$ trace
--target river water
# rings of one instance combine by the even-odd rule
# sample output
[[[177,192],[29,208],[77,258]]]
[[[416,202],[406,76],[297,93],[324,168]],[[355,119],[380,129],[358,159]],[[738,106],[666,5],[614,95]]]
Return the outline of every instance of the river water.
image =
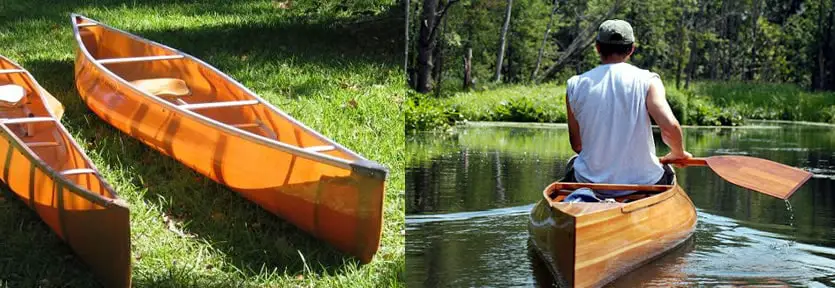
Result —
[[[527,215],[546,185],[562,177],[565,163],[573,153],[570,148],[567,131],[564,126],[515,127],[478,127],[460,128],[451,134],[416,134],[407,140],[406,221],[406,275],[408,287],[465,287],[552,286],[551,276],[540,260],[528,251]],[[614,287],[716,285],[835,286],[835,127],[786,124],[756,123],[755,127],[731,128],[685,128],[687,150],[697,156],[728,154],[760,157],[811,171],[815,176],[786,201],[739,188],[724,181],[705,167],[676,168],[679,182],[697,207],[698,223],[692,239],[664,256],[610,283]],[[659,156],[668,152],[656,130],[655,136]]]

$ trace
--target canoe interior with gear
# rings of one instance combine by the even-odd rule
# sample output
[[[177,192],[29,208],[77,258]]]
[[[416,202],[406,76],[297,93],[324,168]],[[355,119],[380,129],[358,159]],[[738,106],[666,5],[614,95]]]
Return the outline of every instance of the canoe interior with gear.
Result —
[[[378,249],[382,230],[382,210],[386,168],[355,153],[312,130],[262,99],[226,75],[202,61],[169,47],[140,38],[76,14],[71,17],[78,46],[75,65],[76,85],[82,98],[92,111],[111,125],[219,183],[224,184],[269,211],[365,262],[369,262]]]
[[[543,199],[532,208],[529,226],[532,247],[547,265],[558,282],[575,287],[600,287],[654,259],[687,240],[695,229],[696,219],[695,207],[686,193],[677,184],[669,185],[625,185],[590,184],[554,182],[543,191]],[[562,202],[571,192],[581,186],[597,190],[631,190],[636,192],[630,195],[616,198],[610,202],[587,203],[583,202]]]
[[[89,265],[101,282],[107,286],[128,286],[130,282],[130,242],[129,211],[125,202],[117,198],[116,193],[101,177],[95,167],[48,108],[50,104],[44,91],[30,75],[18,65],[0,56],[0,127],[3,138],[0,142],[0,152],[3,158],[0,162],[3,183],[28,206],[62,239],[67,242],[78,256]]]

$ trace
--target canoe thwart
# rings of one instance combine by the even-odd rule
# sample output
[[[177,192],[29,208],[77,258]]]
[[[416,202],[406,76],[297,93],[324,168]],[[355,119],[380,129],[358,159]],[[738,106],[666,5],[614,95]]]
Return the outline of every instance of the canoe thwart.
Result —
[[[60,144],[56,142],[29,142],[24,144],[31,148],[46,147],[60,146]]]
[[[71,169],[65,170],[60,172],[61,175],[67,176],[71,175],[88,174],[96,174],[97,172],[98,171],[92,169],[86,168],[78,168],[76,169]]]
[[[20,73],[24,73],[25,71],[26,70],[18,69],[0,69],[0,74],[5,74]]]
[[[238,128],[255,128],[260,126],[260,124],[258,123],[243,123],[239,124],[231,124],[231,126]]]
[[[179,105],[178,107],[188,110],[195,110],[215,108],[219,108],[234,107],[255,105],[261,103],[257,100],[244,100],[240,101],[230,101],[220,102],[202,103]]]
[[[98,26],[98,23],[95,23],[89,22],[87,23],[80,23],[76,24],[76,26],[81,28],[82,27]]]
[[[334,146],[330,145],[325,145],[321,146],[318,146],[304,147],[304,150],[312,152],[321,152],[334,150],[336,149]]]
[[[0,123],[5,124],[17,124],[30,123],[47,122],[51,122],[56,121],[56,119],[49,117],[25,117],[21,118],[4,118],[0,119]]]
[[[162,60],[167,60],[180,59],[185,57],[182,55],[166,55],[162,56],[153,56],[131,57],[117,58],[99,59],[95,60],[97,63],[102,64],[129,63],[132,62],[157,61]]]
[[[19,107],[23,100],[25,96],[25,89],[21,86],[13,84],[9,84],[0,86],[0,107],[4,107],[8,108],[15,107]]]
[[[129,82],[139,89],[156,96],[166,96],[181,97],[191,95],[191,91],[184,80],[176,78],[151,78],[149,79],[144,79],[136,80]]]

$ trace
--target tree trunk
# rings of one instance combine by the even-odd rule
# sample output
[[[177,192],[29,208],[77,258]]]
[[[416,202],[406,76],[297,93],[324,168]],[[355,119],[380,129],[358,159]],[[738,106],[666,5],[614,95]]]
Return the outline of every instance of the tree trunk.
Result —
[[[507,32],[509,27],[511,16],[512,4],[513,0],[507,0],[506,8],[505,12],[504,23],[500,32],[500,35],[498,49],[496,64],[496,72],[493,80],[497,82],[501,81],[501,71],[505,52]]]
[[[469,91],[472,83],[471,67],[472,55],[472,48],[467,46],[466,53],[463,58],[464,62],[464,77],[463,88],[465,91]]]
[[[835,67],[832,66],[835,65],[835,52],[832,51],[835,49],[835,32],[833,28],[835,25],[835,4],[833,7],[829,7],[829,16],[825,43],[826,49],[830,53],[825,54],[823,62],[825,68],[823,72],[824,84],[823,90],[835,90]]]
[[[440,5],[439,0],[423,0],[423,10],[421,14],[421,23],[420,36],[418,46],[418,70],[416,90],[421,93],[427,93],[431,91],[433,66],[433,57],[436,47],[436,41],[438,32],[437,25],[445,16],[452,4],[456,3],[460,0],[448,0],[445,5]]]
[[[825,71],[825,66],[823,62],[824,54],[824,49],[826,44],[823,40],[824,32],[824,24],[823,20],[825,11],[825,4],[824,0],[819,0],[818,29],[818,39],[819,39],[816,56],[815,62],[815,68],[812,73],[812,86],[811,84],[813,90],[819,90],[823,88],[823,75]]]
[[[410,19],[410,0],[405,0],[405,26],[404,33],[405,37],[404,52],[404,71],[406,74],[407,79],[410,77],[409,72],[409,41]]]
[[[730,76],[732,73],[732,54],[731,56],[732,48],[732,41],[728,41],[722,52],[721,52],[723,56],[722,75],[721,74],[723,80],[729,80]],[[728,40],[729,38],[729,27],[730,25],[728,19],[729,1],[722,1],[722,12],[721,16],[723,20],[722,38]]]
[[[689,61],[687,67],[687,73],[685,83],[685,89],[688,89],[691,81],[693,79],[696,68],[696,64],[697,50],[698,47],[696,41],[695,40],[690,42],[690,52]],[[693,19],[695,33],[701,33],[696,27],[701,27],[699,22],[702,18],[704,14],[706,4],[701,4],[699,11],[694,19]]]
[[[680,20],[678,24],[678,32],[679,38],[677,58],[677,62],[675,70],[676,77],[675,84],[677,89],[680,88],[681,75],[683,63],[684,55],[683,57],[685,44],[687,40],[685,33],[685,24],[686,14],[685,9],[682,5],[681,0],[677,0],[676,6],[681,9]]]
[[[435,86],[435,93],[438,98],[441,93],[442,88],[443,76],[443,65],[444,61],[443,57],[444,47],[443,36],[446,31],[447,23],[447,18],[443,18],[443,25],[436,40],[436,54],[434,55],[436,63],[433,74],[434,74]]]
[[[432,82],[431,75],[434,62],[432,58],[435,47],[435,42],[432,36],[436,25],[435,20],[435,16],[438,6],[438,0],[423,0],[423,10],[421,14],[421,23],[418,53],[418,70],[416,90],[420,93],[427,93],[431,91],[430,86]]]
[[[539,69],[540,69],[541,62],[543,55],[545,46],[547,42],[548,36],[550,32],[554,16],[558,10],[558,4],[559,2],[555,0],[554,2],[554,6],[550,14],[549,21],[546,27],[546,29],[539,49],[537,58],[534,69],[531,76],[530,80],[533,81],[535,80]]]
[[[745,74],[746,80],[754,80],[755,76],[756,63],[757,51],[757,36],[758,20],[760,16],[760,0],[753,0],[753,16],[751,19],[752,23],[751,40],[751,54],[747,69],[747,73]]]

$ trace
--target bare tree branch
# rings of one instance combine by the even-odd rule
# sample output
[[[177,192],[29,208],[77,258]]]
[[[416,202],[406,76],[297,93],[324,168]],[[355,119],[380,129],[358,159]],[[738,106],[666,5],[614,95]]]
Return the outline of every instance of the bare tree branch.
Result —
[[[538,79],[538,82],[549,80],[555,76],[556,74],[569,59],[589,46],[594,41],[594,32],[603,21],[611,17],[621,6],[621,0],[616,0],[610,9],[604,16],[589,24],[572,42],[567,48],[565,52],[561,53],[557,60],[545,72],[542,77]]]

